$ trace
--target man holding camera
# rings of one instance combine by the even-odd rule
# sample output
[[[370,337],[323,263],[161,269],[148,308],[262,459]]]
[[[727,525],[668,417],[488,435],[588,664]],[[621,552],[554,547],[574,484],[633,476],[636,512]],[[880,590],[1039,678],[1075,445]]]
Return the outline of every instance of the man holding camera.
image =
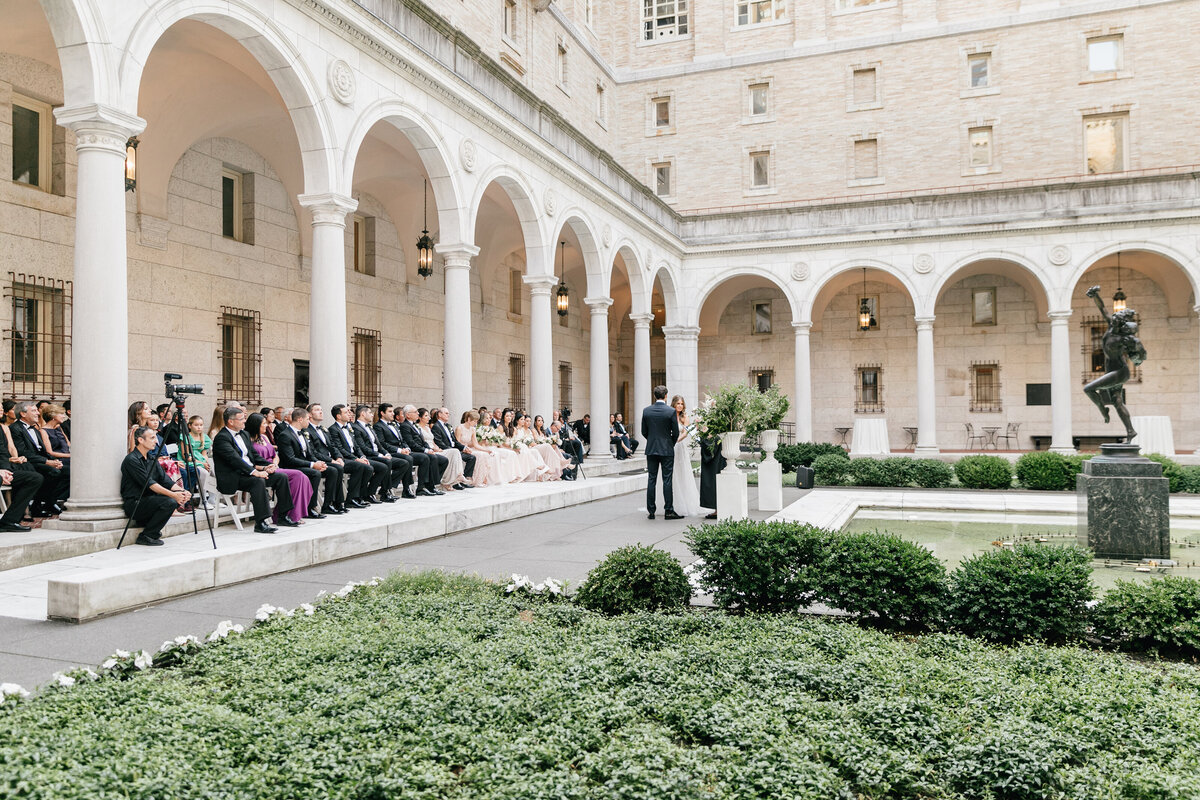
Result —
[[[149,454],[157,448],[157,433],[149,427],[139,426],[134,430],[135,448],[125,457],[121,467],[121,494],[125,513],[135,524],[144,527],[135,542],[140,545],[153,546],[162,546],[161,530],[178,507],[190,500],[191,494],[181,486],[170,481],[155,457]]]

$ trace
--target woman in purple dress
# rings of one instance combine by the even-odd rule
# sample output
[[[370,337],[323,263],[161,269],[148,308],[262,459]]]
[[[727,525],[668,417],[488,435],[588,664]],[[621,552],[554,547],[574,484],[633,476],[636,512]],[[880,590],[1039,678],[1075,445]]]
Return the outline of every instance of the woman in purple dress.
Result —
[[[298,470],[278,468],[278,458],[275,446],[268,441],[264,434],[266,419],[261,413],[253,413],[247,419],[245,429],[251,438],[254,449],[259,456],[274,463],[277,471],[288,478],[293,504],[288,516],[293,522],[301,523],[306,509],[311,505],[313,489],[308,477]],[[281,515],[276,511],[274,517],[277,522]]]

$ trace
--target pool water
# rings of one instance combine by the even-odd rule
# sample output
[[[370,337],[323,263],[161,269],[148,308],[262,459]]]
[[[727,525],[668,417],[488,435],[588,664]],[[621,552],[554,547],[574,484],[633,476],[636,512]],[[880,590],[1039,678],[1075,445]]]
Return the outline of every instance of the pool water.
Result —
[[[1076,542],[1075,525],[1047,524],[1023,522],[982,522],[947,520],[903,520],[883,519],[855,516],[844,528],[845,532],[887,531],[927,547],[950,571],[966,558],[998,548],[997,542],[1039,542],[1068,544]],[[1098,559],[1093,562],[1095,583],[1102,589],[1112,588],[1117,580],[1147,580],[1167,574],[1200,578],[1200,530],[1171,530],[1172,557],[1179,566],[1154,568],[1149,572],[1137,571],[1138,563]]]

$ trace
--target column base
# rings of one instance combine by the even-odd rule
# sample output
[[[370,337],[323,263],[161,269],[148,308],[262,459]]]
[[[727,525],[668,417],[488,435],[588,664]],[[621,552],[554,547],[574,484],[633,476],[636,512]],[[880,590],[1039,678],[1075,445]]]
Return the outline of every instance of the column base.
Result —
[[[118,498],[106,500],[82,501],[68,500],[66,510],[55,520],[49,520],[43,524],[43,528],[88,532],[120,529],[124,527],[126,521],[122,501]]]
[[[1049,451],[1065,455],[1073,455],[1077,454],[1076,448],[1072,446],[1052,446],[1049,449]]]
[[[914,456],[935,456],[940,454],[940,449],[935,445],[928,445],[920,446],[920,445],[914,448]]]

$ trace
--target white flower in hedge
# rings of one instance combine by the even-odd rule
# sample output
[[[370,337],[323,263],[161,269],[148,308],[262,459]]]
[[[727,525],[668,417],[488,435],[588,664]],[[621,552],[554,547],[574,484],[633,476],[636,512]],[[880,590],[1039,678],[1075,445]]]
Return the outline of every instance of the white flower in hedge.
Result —
[[[25,698],[29,697],[30,693],[21,686],[14,683],[0,683],[0,698],[4,698],[12,696],[16,697]]]
[[[230,620],[220,622],[216,629],[207,637],[207,641],[211,642],[224,639],[232,633],[241,634],[245,629],[239,624],[235,624]]]
[[[364,585],[375,587],[381,584],[383,580],[380,576],[376,576],[369,581]]]
[[[306,603],[302,603],[297,610],[301,611],[304,615],[308,616],[312,616],[315,612],[315,608],[312,604]]]
[[[335,597],[344,598],[348,596],[363,584],[359,582],[352,581],[334,593]]]
[[[133,664],[138,670],[143,670],[150,668],[153,663],[153,656],[144,650],[141,650],[133,660]]]
[[[106,660],[100,665],[103,670],[109,670],[115,667],[117,663],[117,659],[111,657]]]
[[[534,584],[528,576],[524,576],[512,573],[510,583],[505,587],[505,592],[509,594],[522,589],[532,589]]]
[[[61,672],[57,672],[51,677],[59,686],[66,687],[74,686],[76,682],[75,678],[72,677]]]
[[[550,594],[555,596],[563,594],[564,590],[564,586],[563,583],[550,577],[547,577],[544,582],[545,589],[549,591]]]
[[[315,599],[319,601],[320,600],[329,593],[325,590],[320,590],[317,595]]]
[[[99,680],[100,676],[96,672],[89,668],[83,668],[75,672],[82,673],[82,677],[90,681],[94,681]]]
[[[271,615],[275,613],[278,609],[274,606],[270,604],[264,604],[258,608],[255,617],[259,621],[264,621],[270,618]]]

